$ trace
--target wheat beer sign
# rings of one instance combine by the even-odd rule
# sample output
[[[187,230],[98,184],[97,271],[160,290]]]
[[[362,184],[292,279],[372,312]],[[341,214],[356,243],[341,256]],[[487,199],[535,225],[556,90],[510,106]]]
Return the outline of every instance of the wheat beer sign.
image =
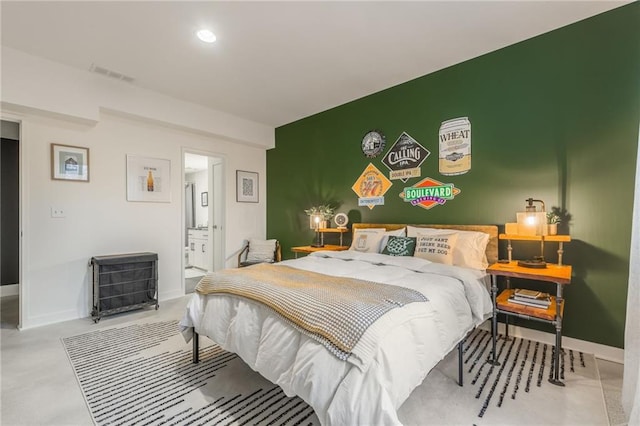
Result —
[[[391,147],[382,160],[383,164],[390,170],[389,177],[392,181],[398,179],[406,183],[409,178],[419,177],[421,174],[421,165],[431,153],[405,132],[403,132]]]
[[[443,175],[448,176],[466,174],[471,168],[471,124],[468,117],[461,117],[442,122],[439,132],[439,172]]]
[[[362,173],[352,187],[352,190],[359,196],[358,203],[359,206],[365,206],[372,210],[377,205],[384,205],[384,195],[393,184],[384,175],[384,174],[371,163],[370,163]]]
[[[443,183],[432,178],[427,177],[414,185],[404,189],[400,196],[405,202],[409,202],[413,206],[419,206],[425,209],[429,209],[439,205],[443,205],[448,201],[453,200],[455,196],[459,194],[461,190],[451,183]]]

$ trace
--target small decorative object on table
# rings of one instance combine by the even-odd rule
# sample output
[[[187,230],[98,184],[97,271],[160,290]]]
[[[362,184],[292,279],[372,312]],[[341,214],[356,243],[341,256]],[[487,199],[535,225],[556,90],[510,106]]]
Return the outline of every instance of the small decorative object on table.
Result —
[[[334,220],[335,224],[336,224],[338,229],[346,229],[346,225],[347,225],[349,221],[348,216],[344,213],[339,213],[335,215]]]
[[[324,205],[315,206],[304,210],[306,214],[310,217],[310,229],[327,228],[326,220],[327,222],[334,216],[335,208],[328,204]],[[316,226],[316,218],[318,218],[318,226]]]
[[[557,226],[560,221],[560,217],[556,212],[552,210],[552,211],[546,213],[547,224],[548,230],[548,235],[557,235]]]

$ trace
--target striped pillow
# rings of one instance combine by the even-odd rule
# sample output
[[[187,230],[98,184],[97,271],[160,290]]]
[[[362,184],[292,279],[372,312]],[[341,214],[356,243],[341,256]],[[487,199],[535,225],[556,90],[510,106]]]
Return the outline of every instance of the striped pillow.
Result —
[[[276,239],[266,240],[250,239],[249,244],[249,251],[247,255],[247,262],[274,262],[274,255],[276,247]]]

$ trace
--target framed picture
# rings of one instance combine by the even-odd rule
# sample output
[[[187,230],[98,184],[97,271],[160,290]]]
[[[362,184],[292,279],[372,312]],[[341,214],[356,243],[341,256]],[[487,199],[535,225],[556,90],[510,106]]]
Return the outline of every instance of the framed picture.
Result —
[[[208,192],[202,192],[201,195],[201,206],[204,207],[208,206]]]
[[[237,185],[236,198],[237,202],[249,202],[256,203],[259,201],[258,194],[258,173],[256,172],[238,170],[236,171]]]
[[[150,158],[140,156],[126,155],[127,167],[127,201],[157,202],[171,202],[171,197],[170,187],[171,185],[171,160]]]
[[[89,148],[57,144],[51,143],[51,178],[54,180],[63,180],[85,182],[89,182]]]

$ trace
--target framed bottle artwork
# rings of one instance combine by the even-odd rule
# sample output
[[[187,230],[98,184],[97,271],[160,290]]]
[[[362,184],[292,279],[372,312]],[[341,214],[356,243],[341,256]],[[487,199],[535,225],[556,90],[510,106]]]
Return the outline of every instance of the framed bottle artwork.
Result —
[[[131,155],[127,155],[127,201],[155,202],[171,202],[171,196],[170,185],[171,183],[171,164],[170,160],[151,158]]]

